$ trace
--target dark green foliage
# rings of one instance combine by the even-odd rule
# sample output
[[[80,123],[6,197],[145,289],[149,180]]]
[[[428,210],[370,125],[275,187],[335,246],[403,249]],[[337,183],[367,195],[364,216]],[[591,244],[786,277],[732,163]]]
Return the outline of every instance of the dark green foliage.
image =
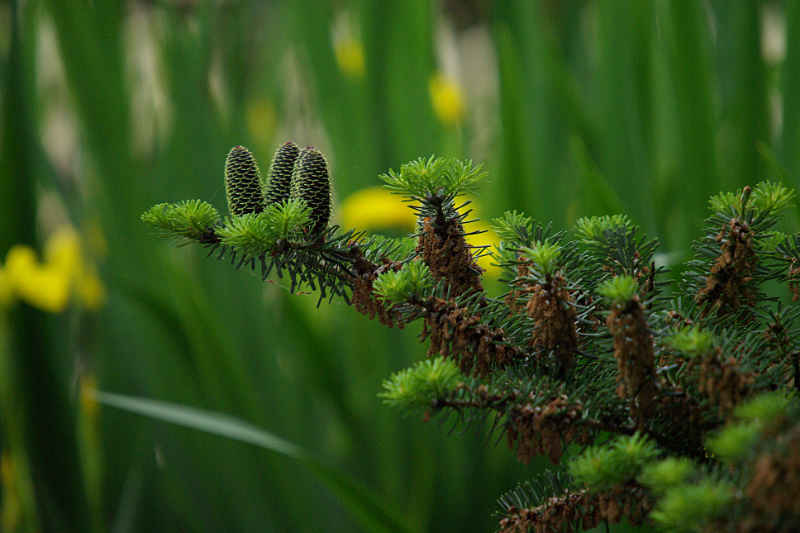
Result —
[[[567,493],[571,487],[571,480],[567,474],[552,470],[548,470],[536,478],[521,483],[501,496],[497,501],[506,512],[513,509],[522,509],[528,507],[533,507],[545,504],[547,500],[553,496]]]
[[[301,151],[296,160],[292,176],[291,194],[292,198],[302,199],[311,210],[311,231],[312,235],[318,235],[326,229],[331,213],[331,196],[330,179],[326,161],[322,153],[312,147],[307,147]]]
[[[541,466],[522,469],[498,446],[473,433],[451,437],[436,424],[389,420],[381,401],[368,401],[383,377],[423,355],[414,349],[416,323],[405,332],[385,331],[340,307],[315,314],[306,309],[308,295],[291,298],[274,290],[288,284],[288,270],[258,291],[255,275],[228,272],[192,247],[167,250],[137,218],[145,206],[200,196],[228,215],[218,173],[227,148],[240,143],[253,149],[267,182],[269,161],[284,132],[325,136],[341,199],[371,182],[376,169],[396,168],[407,159],[432,153],[487,158],[493,176],[476,191],[482,216],[517,208],[561,230],[577,216],[623,213],[664,244],[654,258],[677,278],[705,216],[708,195],[766,177],[796,186],[800,166],[800,2],[759,1],[584,2],[459,0],[394,2],[299,0],[295,2],[91,2],[9,0],[0,7],[0,77],[4,101],[0,180],[5,190],[27,194],[3,194],[4,246],[45,238],[54,219],[51,199],[64,205],[76,229],[102,228],[109,249],[100,273],[111,297],[98,320],[81,312],[10,325],[11,337],[30,338],[32,348],[11,349],[35,380],[10,382],[8,420],[30,420],[38,446],[19,450],[12,423],[3,424],[3,448],[34,471],[41,530],[121,531],[326,530],[343,533],[358,527],[316,480],[289,461],[274,460],[229,442],[130,418],[109,408],[101,412],[104,453],[100,460],[101,490],[89,488],[96,528],[74,519],[83,485],[66,475],[70,440],[61,430],[78,401],[48,402],[43,369],[52,368],[64,379],[67,400],[77,372],[96,370],[101,387],[217,409],[287,435],[362,478],[421,531],[492,531],[486,508],[492,497]],[[747,319],[755,322],[741,330],[730,314],[710,327],[722,361],[734,355],[748,371],[759,369],[758,388],[779,383],[794,389],[792,363],[798,350],[797,305],[784,298],[781,310],[763,300]],[[604,371],[601,388],[577,392],[565,384],[570,401],[581,398],[591,420],[608,397],[625,412],[624,400],[614,397],[614,366],[606,361],[605,305],[593,290],[601,264],[588,257],[586,273],[567,264],[564,272],[583,311],[576,375]],[[676,401],[699,398],[684,353],[664,340],[699,315],[693,296],[673,284],[646,306],[664,377],[677,387]],[[458,126],[438,123],[430,105],[428,77],[436,70],[442,43],[449,52],[440,67],[466,89],[465,114]],[[370,238],[357,244],[366,260],[388,271],[414,253]],[[766,297],[782,297],[788,278],[798,278],[796,256],[758,253],[763,264],[780,263],[779,277],[762,284]],[[359,45],[365,61],[360,78],[336,68],[340,37]],[[791,213],[781,229],[790,237],[756,240],[755,247],[794,246],[798,213]],[[167,468],[152,471],[152,428]],[[506,241],[501,262],[519,261],[512,249],[533,244]],[[26,407],[52,404],[55,426]],[[573,487],[546,488],[534,508]],[[53,512],[47,501],[65,502],[74,513]],[[503,286],[487,275],[486,291],[494,296]],[[711,360],[708,352],[693,359],[694,371]],[[51,454],[54,433],[66,447]],[[783,330],[790,342],[766,341]],[[580,528],[576,520],[554,530]],[[505,268],[505,278],[526,278]],[[548,402],[535,394],[537,408]]]
[[[228,154],[225,165],[225,184],[229,210],[232,215],[239,216],[251,213],[260,213],[265,208],[265,202],[258,165],[251,153],[244,146],[235,146]]]
[[[660,241],[641,234],[639,227],[633,224],[626,215],[613,215],[611,216],[585,217],[577,220],[575,231],[577,239],[576,246],[584,253],[584,262],[578,267],[584,279],[590,282],[592,289],[613,275],[621,275],[632,276],[639,284],[643,291],[652,292],[658,288],[656,278],[658,273],[653,260]],[[603,269],[602,273],[591,271],[599,267]]]
[[[273,157],[269,174],[269,182],[267,186],[266,199],[267,204],[285,202],[290,196],[292,176],[295,164],[300,152],[297,146],[292,141],[287,141],[278,148]]]
[[[414,161],[383,177],[390,189],[406,195],[418,217],[417,245],[329,228],[330,190],[325,159],[316,149],[304,149],[295,163],[290,201],[272,203],[263,211],[216,222],[216,213],[199,202],[154,207],[143,218],[163,230],[195,239],[267,274],[289,275],[291,292],[301,287],[319,291],[319,299],[338,297],[388,326],[404,326],[420,319],[432,359],[397,373],[384,383],[383,401],[407,411],[445,418],[455,424],[491,421],[493,431],[504,434],[522,462],[544,454],[556,463],[568,455],[568,477],[558,479],[559,494],[550,501],[523,489],[505,498],[501,531],[520,531],[541,526],[562,527],[558,517],[591,526],[625,517],[635,523],[658,523],[673,531],[724,519],[729,508],[752,518],[774,517],[774,510],[763,502],[776,498],[762,480],[795,464],[791,453],[800,412],[782,390],[800,385],[797,340],[800,336],[800,308],[766,297],[761,286],[771,279],[797,285],[800,257],[798,236],[774,236],[779,213],[794,196],[783,186],[767,183],[711,199],[713,211],[682,281],[672,288],[655,262],[658,241],[647,237],[624,215],[581,218],[572,232],[555,232],[519,212],[508,212],[494,223],[502,239],[495,256],[505,273],[506,293],[498,299],[484,291],[473,255],[465,240],[469,202],[458,204],[455,196],[471,188],[483,172],[469,162],[432,159]],[[731,488],[750,482],[757,503],[750,505]],[[769,459],[769,472],[756,476],[753,461]],[[565,511],[563,515],[546,512],[548,504]],[[776,445],[767,444],[766,435],[776,435]],[[575,453],[568,445],[590,446]],[[793,504],[782,501],[781,513]]]
[[[782,185],[770,182],[761,182],[752,188],[748,186],[734,193],[726,192],[715,195],[708,201],[712,214],[706,221],[706,230],[703,238],[694,242],[695,257],[688,262],[688,267],[684,273],[684,291],[695,295],[695,303],[702,307],[702,314],[721,321],[728,320],[746,321],[750,319],[750,310],[756,302],[763,302],[766,297],[762,286],[768,281],[787,276],[771,261],[775,254],[758,254],[775,246],[779,254],[788,238],[776,245],[776,236],[773,230],[778,221],[778,215],[792,203],[795,193]]]

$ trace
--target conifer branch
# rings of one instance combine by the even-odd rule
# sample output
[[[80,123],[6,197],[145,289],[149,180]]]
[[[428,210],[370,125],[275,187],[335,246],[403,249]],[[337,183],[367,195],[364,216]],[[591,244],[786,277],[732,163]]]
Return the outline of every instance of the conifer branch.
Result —
[[[627,519],[672,530],[762,531],[761,524],[774,524],[779,531],[800,530],[800,512],[795,495],[800,491],[800,405],[792,392],[800,389],[800,236],[775,232],[780,212],[792,203],[795,192],[769,181],[711,198],[711,213],[679,283],[673,285],[654,261],[659,242],[646,236],[624,215],[581,218],[571,231],[555,231],[516,211],[494,220],[493,228],[502,240],[493,251],[467,244],[470,210],[462,195],[474,191],[486,173],[469,161],[433,157],[415,160],[381,176],[390,190],[405,197],[418,220],[414,241],[377,237],[331,225],[331,175],[322,153],[287,142],[276,150],[267,183],[261,183],[255,158],[243,147],[232,148],[224,167],[229,216],[224,218],[208,203],[198,200],[156,205],[141,216],[162,235],[200,244],[216,257],[285,281],[290,292],[317,291],[318,302],[339,300],[390,327],[401,327],[421,319],[429,358],[386,379],[381,397],[388,405],[429,418],[436,415],[461,425],[489,419],[523,463],[540,454],[567,465],[569,476],[548,478],[503,496],[500,532],[586,528]],[[477,256],[490,252],[503,271],[504,295],[495,298],[485,292]],[[793,301],[768,293],[767,282],[780,281]]]

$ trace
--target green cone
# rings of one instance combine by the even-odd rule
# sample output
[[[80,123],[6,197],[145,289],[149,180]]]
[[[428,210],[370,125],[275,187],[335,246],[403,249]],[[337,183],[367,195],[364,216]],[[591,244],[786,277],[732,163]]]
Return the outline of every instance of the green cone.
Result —
[[[312,233],[320,233],[326,229],[330,216],[331,207],[330,184],[326,160],[320,152],[312,147],[306,147],[300,154],[295,164],[292,178],[291,197],[304,200],[311,211],[311,219],[313,223]]]
[[[235,146],[228,154],[225,167],[225,181],[229,210],[232,215],[238,216],[250,213],[258,213],[264,210],[265,203],[258,166],[252,154],[245,147]]]
[[[299,154],[299,149],[293,142],[287,141],[277,149],[272,161],[270,171],[270,179],[266,195],[267,205],[286,201],[290,195],[291,180],[294,166]]]

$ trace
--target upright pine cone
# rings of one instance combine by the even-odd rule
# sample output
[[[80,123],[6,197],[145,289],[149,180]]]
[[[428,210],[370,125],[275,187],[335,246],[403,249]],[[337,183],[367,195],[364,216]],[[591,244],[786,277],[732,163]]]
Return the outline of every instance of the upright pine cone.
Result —
[[[306,147],[300,154],[295,164],[292,178],[291,197],[304,200],[311,209],[312,233],[317,234],[325,230],[329,221],[331,208],[330,181],[326,161],[323,155],[317,150],[312,147]]]
[[[238,216],[250,213],[259,213],[265,209],[265,201],[258,166],[253,156],[245,147],[235,146],[229,153],[226,159],[225,172],[225,178],[226,192],[229,209],[232,215]]]
[[[270,169],[270,179],[266,195],[267,205],[286,201],[290,195],[291,182],[294,166],[299,154],[299,149],[293,142],[287,141],[277,149],[273,158]]]

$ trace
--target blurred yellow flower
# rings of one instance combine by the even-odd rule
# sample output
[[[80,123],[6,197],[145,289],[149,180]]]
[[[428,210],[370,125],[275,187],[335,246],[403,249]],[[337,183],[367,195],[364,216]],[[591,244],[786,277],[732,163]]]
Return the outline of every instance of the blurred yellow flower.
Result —
[[[463,116],[465,109],[462,89],[451,79],[440,73],[436,73],[431,78],[429,82],[429,91],[432,105],[436,115],[441,122],[447,125],[454,125],[459,123]]]
[[[245,117],[248,131],[258,145],[265,146],[270,144],[277,125],[277,115],[274,106],[271,101],[265,98],[260,98],[249,101],[246,106]]]
[[[83,261],[81,255],[81,248],[78,236],[71,227],[61,227],[53,234],[48,239],[45,244],[44,251],[45,264],[58,270],[65,277],[69,279],[75,278],[82,267]]]
[[[21,273],[16,282],[16,290],[19,297],[30,304],[45,311],[55,313],[63,311],[66,307],[69,299],[70,289],[70,279],[55,268],[37,266]]]
[[[347,228],[366,229],[399,229],[413,231],[415,227],[416,218],[408,204],[402,201],[401,197],[393,194],[383,187],[377,186],[360,190],[346,198],[339,209],[343,227]]]
[[[72,228],[66,227],[55,232],[45,244],[44,262],[40,263],[35,252],[31,247],[23,245],[15,245],[8,251],[4,268],[0,269],[0,304],[10,305],[16,297],[47,312],[61,312],[66,308],[73,293],[86,308],[97,311],[105,301],[104,288],[93,266],[84,260],[78,236]]]
[[[31,247],[24,245],[13,245],[6,255],[5,269],[11,280],[13,285],[15,283],[28,272],[37,267],[37,260],[35,251]]]
[[[105,290],[93,266],[84,260],[79,237],[71,227],[62,227],[51,236],[45,245],[45,255],[46,265],[59,271],[62,277],[71,280],[75,294],[88,310],[98,310],[103,304],[105,300]]]
[[[416,226],[416,218],[408,203],[403,201],[401,197],[391,193],[383,187],[370,187],[359,191],[346,198],[339,209],[342,225],[346,228],[354,228],[360,230],[376,230],[397,229],[412,232]],[[466,236],[467,243],[474,246],[496,246],[500,240],[498,235],[482,220],[469,224],[466,230],[468,232],[484,230],[484,233]],[[492,256],[487,255],[478,259],[478,264],[486,271],[487,275],[494,277],[500,274],[500,268],[492,265],[493,260]],[[457,198],[457,203],[462,203],[470,198]],[[472,200],[473,214],[477,211]]]
[[[39,264],[34,250],[28,246],[20,245],[15,245],[9,251],[6,257],[5,269],[16,296],[34,306],[49,312],[60,312],[66,307],[69,297],[70,279],[68,274],[64,274],[57,268]]]
[[[365,73],[365,62],[363,48],[362,44],[358,40],[351,38],[344,38],[337,41],[334,45],[335,58],[339,67],[343,73],[352,78],[362,78]]]

